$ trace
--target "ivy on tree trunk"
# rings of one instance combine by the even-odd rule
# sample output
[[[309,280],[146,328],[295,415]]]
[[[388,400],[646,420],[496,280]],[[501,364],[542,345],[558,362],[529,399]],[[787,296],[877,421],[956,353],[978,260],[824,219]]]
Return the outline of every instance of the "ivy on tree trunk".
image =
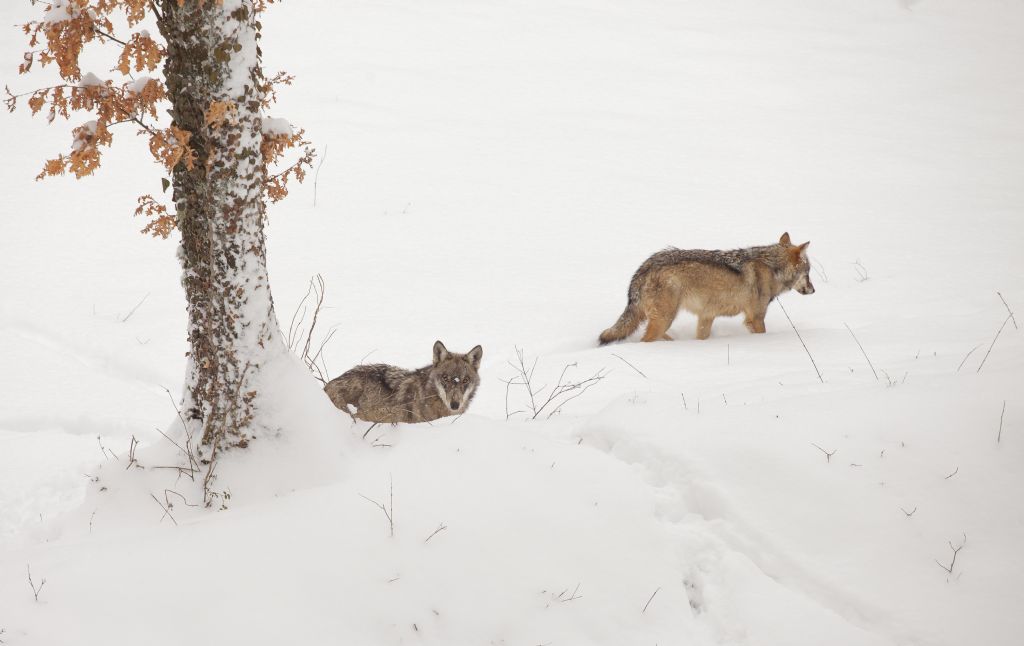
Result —
[[[190,165],[180,160],[172,173],[173,201],[181,237],[179,253],[187,302],[189,354],[182,413],[193,432],[200,431],[206,460],[213,460],[217,451],[232,446],[244,447],[258,431],[254,426],[258,375],[268,358],[283,348],[268,281],[264,232],[265,206],[262,195],[266,172],[262,151],[262,108],[265,84],[258,50],[259,26],[249,1],[219,4],[165,0],[159,26],[168,46],[163,70],[174,125],[190,134],[189,145],[195,155]],[[234,106],[215,124],[211,122],[211,106]]]

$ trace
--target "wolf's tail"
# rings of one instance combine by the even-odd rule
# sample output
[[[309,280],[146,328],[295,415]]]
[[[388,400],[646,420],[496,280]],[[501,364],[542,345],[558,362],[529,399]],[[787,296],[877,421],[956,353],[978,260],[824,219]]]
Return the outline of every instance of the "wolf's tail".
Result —
[[[599,337],[599,345],[605,345],[611,342],[621,340],[625,338],[635,331],[642,321],[644,317],[639,308],[638,299],[633,298],[632,289],[625,309],[616,322],[609,328],[603,331]]]

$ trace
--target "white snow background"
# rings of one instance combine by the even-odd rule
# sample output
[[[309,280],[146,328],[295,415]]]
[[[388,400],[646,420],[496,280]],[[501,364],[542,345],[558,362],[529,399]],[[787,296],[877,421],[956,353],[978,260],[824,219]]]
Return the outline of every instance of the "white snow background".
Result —
[[[305,128],[322,155],[319,173],[270,210],[269,265],[279,318],[285,328],[312,275],[323,274],[328,294],[320,325],[339,329],[325,354],[334,375],[362,361],[424,366],[438,337],[456,352],[483,344],[480,393],[463,418],[367,431],[339,412],[288,361],[267,370],[282,435],[224,460],[232,495],[228,511],[195,511],[178,501],[170,520],[159,505],[176,482],[155,460],[174,448],[157,431],[172,428],[185,364],[185,314],[174,240],[149,240],[131,214],[139,193],[158,193],[160,172],[131,128],[118,132],[96,178],[32,180],[45,158],[67,150],[72,125],[17,113],[0,118],[5,147],[0,163],[0,640],[11,646],[159,644],[747,645],[1016,645],[1024,629],[1024,261],[1024,3],[1014,0],[725,0],[718,2],[291,0],[263,17],[265,68],[297,74],[271,115]],[[693,341],[695,319],[682,313],[672,330],[678,341],[596,347],[596,336],[621,313],[631,272],[661,247],[726,248],[773,243],[783,231],[810,245],[817,294],[780,297],[822,372],[823,384],[778,303],[769,308],[766,335],[749,335],[738,318],[717,321],[710,341]],[[608,376],[550,419],[506,418],[506,385],[517,346],[533,361],[538,385],[607,368]],[[18,92],[42,85],[47,75],[16,76],[25,41],[13,27],[42,10],[11,0],[0,5],[0,79]],[[393,491],[394,537],[383,512],[361,496],[387,503]],[[141,469],[127,468],[131,437],[138,438]],[[100,77],[115,63],[113,50],[91,68]],[[523,392],[513,387],[508,405],[523,408]]]

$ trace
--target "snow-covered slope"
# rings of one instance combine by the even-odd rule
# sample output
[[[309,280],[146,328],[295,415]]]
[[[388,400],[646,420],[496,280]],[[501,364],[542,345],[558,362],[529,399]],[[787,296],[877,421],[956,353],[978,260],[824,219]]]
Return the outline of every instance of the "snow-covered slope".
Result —
[[[44,157],[67,147],[70,130],[18,113],[5,117],[0,173],[7,211],[0,221],[0,629],[10,645],[167,643],[342,644],[893,644],[1010,646],[1024,629],[1024,507],[1024,333],[1024,222],[1024,4],[1007,0],[634,2],[583,1],[369,2],[311,0],[274,6],[263,21],[266,67],[298,74],[273,114],[304,128],[323,154],[318,174],[271,211],[269,263],[280,318],[286,326],[313,273],[323,274],[328,289],[322,324],[339,326],[325,358],[335,375],[362,360],[423,366],[437,337],[458,352],[483,344],[482,387],[468,415],[427,425],[373,429],[334,411],[285,360],[270,371],[283,435],[223,464],[233,497],[228,512],[195,511],[178,501],[171,520],[158,505],[188,487],[157,468],[173,448],[156,430],[171,428],[184,364],[184,313],[172,241],[146,240],[130,215],[136,195],[160,189],[142,140],[125,130],[95,179],[31,181]],[[648,254],[664,246],[722,248],[771,243],[787,229],[796,241],[811,240],[816,295],[780,298],[818,367],[823,383],[778,303],[769,310],[767,335],[748,335],[738,320],[718,320],[711,340],[695,342],[693,317],[680,315],[671,342],[596,347],[596,337],[621,311],[630,274]],[[518,347],[537,362],[536,385],[607,370],[606,377],[550,419],[525,420],[522,388],[506,388]],[[4,82],[21,91],[38,80],[12,74],[24,45],[14,30],[0,40]],[[39,9],[8,1],[0,23],[18,23]],[[132,435],[143,469],[126,468]],[[393,509],[394,533],[382,510],[361,495]],[[43,589],[35,601],[26,567]]]

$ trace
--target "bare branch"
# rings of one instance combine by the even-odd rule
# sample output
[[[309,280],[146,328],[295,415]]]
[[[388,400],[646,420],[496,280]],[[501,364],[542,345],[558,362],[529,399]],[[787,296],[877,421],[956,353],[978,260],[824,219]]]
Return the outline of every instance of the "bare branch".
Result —
[[[148,291],[147,293],[128,313],[128,314],[121,319],[122,323],[126,322],[145,301],[150,294]]]
[[[567,588],[554,597],[554,600],[563,603],[573,601],[583,597],[577,594],[581,584],[577,583],[572,593],[568,597],[564,596],[568,593],[568,588]]]
[[[652,594],[644,606],[641,614],[645,614],[646,611],[651,602],[660,589],[660,587],[658,587]]]
[[[516,346],[517,363],[508,363],[518,374],[507,380],[502,380],[506,385],[506,419],[519,412],[530,414],[530,419],[537,419],[545,410],[549,410],[547,419],[560,412],[565,404],[580,396],[604,378],[607,374],[604,367],[588,378],[573,382],[565,381],[568,369],[578,367],[577,363],[566,364],[554,386],[548,392],[546,399],[542,403],[539,399],[549,387],[545,385],[537,389],[533,384],[533,377],[539,358],[535,358],[531,367],[527,368],[524,351]],[[523,386],[529,399],[526,406],[528,410],[509,412],[508,405],[509,391],[512,385]]]
[[[873,373],[876,380],[877,381],[879,377],[871,361],[863,347],[850,327],[844,322],[844,326],[847,328],[851,335],[854,339],[861,351]]]
[[[1006,405],[1005,399],[1003,402],[1001,415],[1000,416],[999,428],[997,436],[997,443],[1001,443],[1001,435],[1003,427],[1003,421],[1005,413]]]
[[[394,538],[393,494],[393,481],[389,475],[389,505],[386,507],[381,503],[369,498],[362,494],[358,494],[359,496],[377,506],[384,514],[389,524],[390,537]]]
[[[381,423],[379,422],[373,422],[363,435],[361,438],[365,440],[367,436],[370,432],[371,431]]]
[[[776,299],[790,324],[805,350],[812,364],[821,383],[824,383],[822,375],[813,357],[808,349],[795,325],[785,309],[780,299]]]
[[[38,587],[34,583],[31,573],[30,565],[26,565],[27,569],[28,581],[33,592],[35,602],[39,602],[39,595],[46,583],[46,578],[42,579]]]
[[[1014,318],[1012,312],[1011,312],[1000,327],[996,334],[976,372],[979,374],[993,348],[1002,331],[1006,324],[1008,322]]]
[[[837,449],[835,449],[830,452],[821,447],[815,443],[811,443],[812,447],[813,446],[825,454],[827,462],[831,463],[830,462],[831,458],[837,451]]]
[[[424,541],[425,544],[438,533],[447,529],[447,526],[443,523],[441,523],[438,528],[427,537]]]
[[[321,156],[315,172],[313,186],[314,191],[313,200],[313,207],[315,208],[317,204],[317,193],[319,172],[327,156],[328,151],[328,147],[325,143],[323,151],[323,155]]]
[[[649,377],[644,373],[631,363],[616,353],[612,353],[612,357],[613,356],[619,359],[634,370],[639,374],[645,378],[645,379]]]
[[[94,26],[92,26],[92,31],[102,38],[105,38],[120,44],[127,47],[128,43],[113,36],[98,29]]]
[[[1014,325],[1015,329],[1019,329],[1013,313],[1009,307],[1005,299],[1000,292],[997,291],[997,294],[1003,303],[1009,314]]]
[[[948,566],[944,565],[937,560],[935,560],[937,565],[951,575],[952,575],[955,564],[959,551],[962,550],[965,545],[967,540],[966,533],[963,533],[962,543],[958,546],[953,546],[952,541],[948,541],[949,548],[952,550],[952,558]]]
[[[162,522],[163,518],[166,517],[170,518],[177,527],[177,523],[170,510],[169,507],[162,503],[160,501],[156,496],[151,493],[151,497],[161,508],[164,512],[164,516],[161,516],[160,522]]]
[[[295,352],[317,380],[326,385],[329,374],[323,355],[324,349],[336,332],[336,326],[332,327],[319,343],[313,352],[313,339],[325,298],[325,282],[321,274],[317,274],[311,278],[306,294],[300,301],[291,319],[286,337],[286,345]],[[311,308],[312,318],[308,329],[303,327],[308,313]]]
[[[975,351],[981,346],[981,344],[977,345],[968,352],[963,359],[956,370],[957,374],[966,362],[969,357]]]
[[[135,450],[139,443],[133,434],[130,440],[129,458],[129,462],[125,469],[126,471],[134,465],[138,468],[142,468],[141,467],[135,457]]]

